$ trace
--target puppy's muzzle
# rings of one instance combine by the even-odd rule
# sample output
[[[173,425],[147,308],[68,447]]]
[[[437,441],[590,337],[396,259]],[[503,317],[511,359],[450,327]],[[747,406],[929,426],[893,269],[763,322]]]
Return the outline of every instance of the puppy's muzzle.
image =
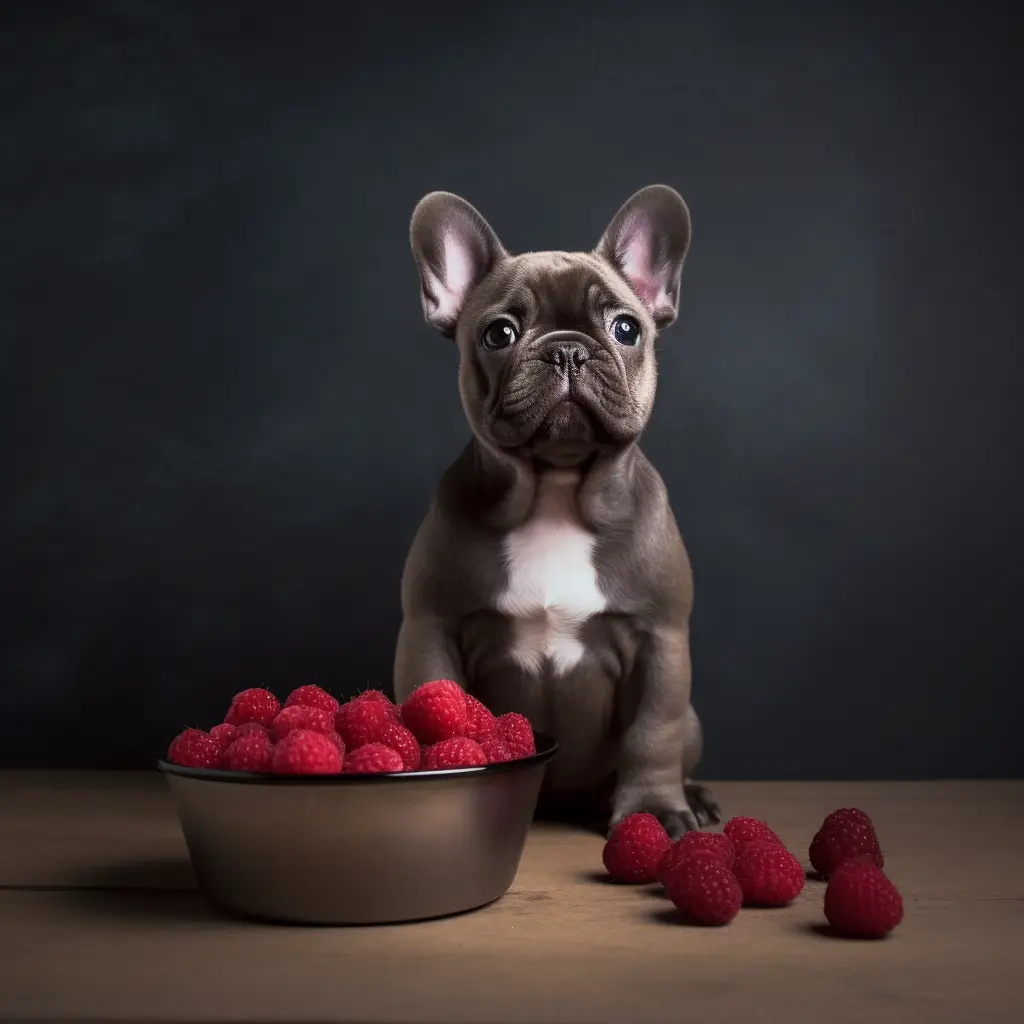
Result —
[[[589,346],[592,342],[587,336],[579,332],[561,331],[549,333],[538,340],[538,345],[540,358],[554,366],[562,376],[573,376],[579,373],[583,366],[592,356]]]

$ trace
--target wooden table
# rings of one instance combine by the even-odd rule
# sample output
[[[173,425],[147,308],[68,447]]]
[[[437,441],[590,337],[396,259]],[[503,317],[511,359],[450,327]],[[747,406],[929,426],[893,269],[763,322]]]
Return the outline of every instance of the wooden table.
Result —
[[[879,828],[890,876],[904,892],[907,913],[901,929],[882,942],[840,940],[822,933],[822,883],[810,881],[795,905],[779,910],[746,910],[726,929],[702,929],[681,924],[655,888],[612,886],[600,881],[601,838],[565,827],[535,826],[513,889],[503,900],[481,911],[442,921],[393,927],[303,928],[249,924],[219,915],[199,895],[163,780],[154,773],[0,773],[0,1020],[213,1022],[236,1021],[547,1022],[559,1021],[676,1022],[942,1022],[1024,1021],[1024,781],[842,784],[796,783],[722,783],[716,789],[726,811],[765,817],[803,859],[815,827],[830,809],[853,804],[868,810]]]

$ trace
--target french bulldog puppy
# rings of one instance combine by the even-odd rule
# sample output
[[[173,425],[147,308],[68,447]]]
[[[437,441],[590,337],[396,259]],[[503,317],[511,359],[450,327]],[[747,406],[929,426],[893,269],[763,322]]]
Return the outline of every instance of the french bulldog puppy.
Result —
[[[669,187],[655,184],[636,193],[618,212],[593,251],[509,253],[479,211],[453,193],[433,192],[418,202],[411,220],[411,244],[419,270],[425,320],[459,347],[459,391],[473,439],[444,475],[407,558],[401,592],[403,616],[394,665],[394,689],[399,702],[424,680],[453,679],[497,714],[516,710],[560,743],[545,780],[546,793],[565,803],[610,791],[609,828],[635,812],[653,812],[673,837],[721,818],[709,789],[691,781],[703,746],[701,725],[691,703],[689,628],[692,598],[691,566],[661,478],[637,445],[654,404],[657,374],[655,339],[677,316],[682,268],[690,243],[690,216],[683,199]]]

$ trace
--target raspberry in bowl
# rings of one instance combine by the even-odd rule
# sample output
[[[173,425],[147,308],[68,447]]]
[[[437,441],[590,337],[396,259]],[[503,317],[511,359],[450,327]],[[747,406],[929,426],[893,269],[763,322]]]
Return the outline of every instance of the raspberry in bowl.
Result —
[[[253,688],[235,695],[224,721],[232,728],[187,729],[174,740],[158,766],[167,778],[200,887],[210,900],[230,912],[257,919],[304,924],[364,924],[424,920],[478,908],[501,898],[512,884],[523,852],[546,768],[558,746],[518,715],[495,716],[451,681],[435,680],[418,687],[401,708],[373,689],[335,707],[333,696],[308,683],[281,701],[265,689]]]

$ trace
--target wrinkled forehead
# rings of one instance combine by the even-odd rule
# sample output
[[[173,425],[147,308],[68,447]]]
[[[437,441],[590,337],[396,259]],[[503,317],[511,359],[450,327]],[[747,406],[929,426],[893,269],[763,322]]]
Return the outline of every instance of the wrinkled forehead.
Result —
[[[628,286],[614,270],[598,258],[586,253],[540,252],[514,256],[498,265],[474,293],[468,319],[478,319],[504,312],[531,321],[536,320],[568,327],[580,322],[587,322],[612,310],[629,310],[644,315],[639,302]]]

